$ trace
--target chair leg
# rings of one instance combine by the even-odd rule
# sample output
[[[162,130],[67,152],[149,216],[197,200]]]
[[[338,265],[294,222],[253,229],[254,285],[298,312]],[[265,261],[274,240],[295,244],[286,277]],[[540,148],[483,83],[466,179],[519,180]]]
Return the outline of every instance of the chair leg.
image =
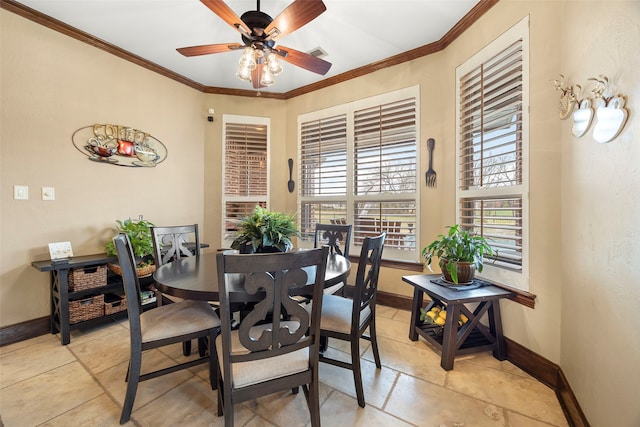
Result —
[[[209,373],[211,386],[212,390],[218,389],[218,374],[217,376],[218,368],[217,353],[215,347],[215,335],[211,334],[209,338],[205,344],[208,344],[209,358]]]
[[[321,423],[320,420],[319,397],[319,381],[317,375],[317,368],[314,377],[309,385],[308,400],[309,412],[310,410],[311,426],[314,427],[320,427]]]
[[[208,346],[207,339],[205,338],[198,338],[198,349],[199,355],[201,358],[205,356]]]
[[[217,415],[218,417],[222,416],[224,412],[223,409],[223,400],[222,396],[221,389],[222,388],[218,387],[218,408]]]
[[[191,340],[187,341],[184,341],[183,344],[183,356],[190,356],[191,352]]]
[[[359,338],[354,338],[351,343],[351,361],[354,380],[358,405],[363,408],[365,407],[364,390],[363,392],[362,376],[360,359],[359,342]]]
[[[375,314],[369,326],[370,339],[375,362],[377,369],[381,369],[381,364],[378,347],[377,340],[376,329]]]
[[[136,354],[131,356],[129,367],[129,371],[127,387],[125,398],[121,415],[120,424],[124,424],[129,421],[131,414],[138,386],[141,369],[141,351]]]
[[[223,401],[224,410],[223,408],[225,422],[225,426],[230,426],[230,427],[234,426],[234,420],[233,401],[231,397],[231,391],[229,388],[228,393],[224,398]],[[226,386],[229,387],[231,386]]]

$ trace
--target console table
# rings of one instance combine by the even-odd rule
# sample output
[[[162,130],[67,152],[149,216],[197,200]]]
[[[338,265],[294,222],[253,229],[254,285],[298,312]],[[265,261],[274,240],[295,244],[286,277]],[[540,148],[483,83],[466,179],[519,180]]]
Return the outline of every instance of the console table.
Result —
[[[126,310],[112,315],[102,316],[75,324],[70,323],[69,303],[72,298],[80,298],[89,296],[97,292],[102,293],[113,291],[117,293],[123,293],[120,277],[109,273],[107,283],[102,287],[73,292],[69,288],[69,276],[72,269],[100,266],[117,261],[117,257],[110,257],[104,254],[92,254],[94,255],[78,256],[69,258],[68,262],[54,262],[47,260],[32,262],[32,266],[42,272],[50,272],[50,300],[51,304],[50,323],[50,332],[54,334],[60,332],[61,343],[66,346],[70,341],[70,330],[77,328],[84,327],[102,322],[112,318],[126,316]]]
[[[446,370],[453,370],[454,356],[492,349],[494,358],[500,360],[506,360],[506,354],[501,322],[499,299],[513,297],[513,292],[493,285],[483,280],[483,286],[478,288],[466,290],[459,290],[445,285],[437,284],[430,281],[440,278],[440,275],[413,275],[403,276],[402,280],[414,287],[414,291],[412,303],[409,337],[412,341],[417,341],[420,335],[441,351],[441,367]],[[423,323],[420,319],[420,309],[422,308],[424,293],[431,299],[424,310],[428,310],[436,304],[446,307],[447,314],[444,327],[427,323]],[[468,316],[468,322],[458,328],[458,320],[461,314]],[[489,326],[479,322],[483,317],[487,318]],[[467,305],[478,304],[473,311]]]

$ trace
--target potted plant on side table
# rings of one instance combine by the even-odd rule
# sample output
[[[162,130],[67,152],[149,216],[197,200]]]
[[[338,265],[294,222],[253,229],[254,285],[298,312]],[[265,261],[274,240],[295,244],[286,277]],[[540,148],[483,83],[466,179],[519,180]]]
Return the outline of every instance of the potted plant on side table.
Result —
[[[150,227],[154,226],[154,224],[141,218],[137,220],[130,219],[122,220],[116,220],[118,225],[115,229],[116,233],[125,233],[129,237],[134,255],[137,261],[137,270],[139,278],[151,275],[156,269],[153,256],[154,250]],[[105,251],[108,256],[117,256],[117,252],[112,240],[105,243]],[[117,274],[121,274],[121,270],[119,264],[109,264],[109,268]]]
[[[445,235],[439,235],[437,239],[427,246],[423,248],[422,255],[426,260],[428,269],[432,272],[431,265],[432,258],[436,255],[439,259],[439,264],[443,274],[444,280],[450,283],[461,284],[470,284],[475,276],[475,272],[482,272],[484,260],[484,256],[495,255],[495,251],[491,247],[486,239],[482,236],[468,231],[461,228],[460,224],[456,224],[448,227],[450,231]]]
[[[231,243],[231,248],[238,250],[242,253],[279,252],[286,252],[294,247],[290,237],[299,235],[294,216],[280,212],[272,211],[257,205],[252,214],[244,218],[241,222],[235,240]]]

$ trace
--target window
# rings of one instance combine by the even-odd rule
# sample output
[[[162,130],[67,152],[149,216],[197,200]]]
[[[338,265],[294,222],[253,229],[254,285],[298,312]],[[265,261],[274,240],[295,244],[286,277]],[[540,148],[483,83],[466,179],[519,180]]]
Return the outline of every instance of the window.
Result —
[[[386,259],[418,261],[420,255],[416,247],[416,239],[418,224],[418,178],[417,167],[419,163],[418,142],[418,87],[414,87],[304,115],[299,117],[299,207],[298,216],[301,233],[301,246],[312,245],[316,223],[353,224],[352,253],[359,253],[364,237],[387,232],[384,255]]]
[[[223,185],[224,191],[222,205],[223,227],[223,247],[229,247],[235,236],[240,220],[253,212],[257,203],[267,208],[269,198],[268,194],[269,184],[268,168],[269,124],[269,118],[223,115]]]
[[[528,67],[528,18],[526,18],[456,69],[457,91],[457,145],[458,161],[456,170],[458,179],[457,195],[458,207],[458,221],[464,228],[485,236],[498,254],[486,262],[483,275],[494,280],[528,291]]]

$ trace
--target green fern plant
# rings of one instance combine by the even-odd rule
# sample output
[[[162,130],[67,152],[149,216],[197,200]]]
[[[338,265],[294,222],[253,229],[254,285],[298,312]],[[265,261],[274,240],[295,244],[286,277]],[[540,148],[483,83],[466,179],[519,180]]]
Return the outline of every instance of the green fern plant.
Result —
[[[294,247],[290,237],[299,235],[294,216],[280,212],[272,211],[257,205],[252,214],[244,218],[241,222],[235,240],[231,243],[231,248],[245,252],[250,248],[249,252],[259,252],[271,248],[275,248],[281,252],[286,252]]]

